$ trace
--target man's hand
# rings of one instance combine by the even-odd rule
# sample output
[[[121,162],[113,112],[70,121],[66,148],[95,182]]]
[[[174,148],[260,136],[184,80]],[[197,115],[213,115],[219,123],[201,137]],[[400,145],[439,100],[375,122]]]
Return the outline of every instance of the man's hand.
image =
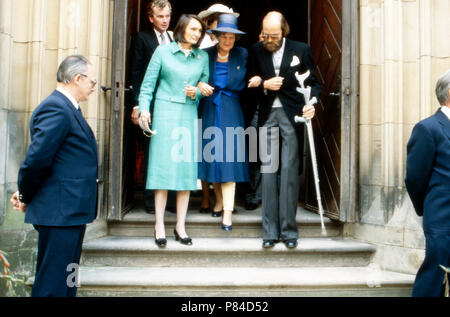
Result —
[[[139,125],[139,108],[135,108],[135,110],[134,108],[131,114],[131,120],[133,124],[138,125]]]
[[[213,87],[208,84],[203,82],[199,82],[197,86],[199,89],[201,94],[206,97],[211,96],[214,92],[214,87]]]
[[[141,118],[143,122],[147,121],[149,126],[151,125],[151,115],[149,111],[144,110],[144,111],[141,112],[140,117]]]
[[[262,81],[262,78],[258,76],[256,76],[252,77],[249,81],[248,88],[255,88],[260,86]]]
[[[303,117],[308,120],[311,120],[315,115],[315,107],[313,106],[304,106],[303,111]]]
[[[279,91],[283,84],[284,78],[282,77],[275,77],[268,80],[264,81],[263,86],[264,84],[264,89],[270,90],[273,91]]]
[[[27,205],[19,201],[19,192],[15,192],[12,196],[10,200],[15,210],[21,211],[21,212],[25,213],[27,208]]]

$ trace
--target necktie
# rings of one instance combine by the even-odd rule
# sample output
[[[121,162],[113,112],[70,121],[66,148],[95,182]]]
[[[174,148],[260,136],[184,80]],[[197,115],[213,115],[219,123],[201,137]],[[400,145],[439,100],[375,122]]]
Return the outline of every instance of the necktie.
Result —
[[[164,45],[168,44],[168,41],[166,35],[165,37],[165,33],[164,33],[160,35],[161,39],[160,45]]]

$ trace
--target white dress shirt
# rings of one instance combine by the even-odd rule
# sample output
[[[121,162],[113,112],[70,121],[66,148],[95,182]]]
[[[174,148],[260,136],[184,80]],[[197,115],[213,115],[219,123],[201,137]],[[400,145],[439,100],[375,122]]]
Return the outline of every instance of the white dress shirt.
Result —
[[[167,33],[168,32],[161,33],[155,29],[154,30],[154,31],[157,37],[159,45],[161,45],[162,41],[163,41],[162,38],[163,36],[165,40],[165,44],[164,42],[163,45],[170,44],[170,38]]]
[[[441,109],[441,110],[449,119],[450,121],[450,108],[446,106],[442,106]]]
[[[283,57],[284,56],[285,46],[285,38],[283,38],[283,42],[281,48],[277,51],[273,53],[273,57],[272,58],[276,75],[277,76],[279,76]],[[277,96],[274,101],[273,105],[271,106],[274,108],[282,108],[282,104],[278,96]]]
[[[69,99],[77,111],[79,108],[79,106],[77,102],[73,96],[66,90],[61,87],[57,87],[56,90],[58,91]]]

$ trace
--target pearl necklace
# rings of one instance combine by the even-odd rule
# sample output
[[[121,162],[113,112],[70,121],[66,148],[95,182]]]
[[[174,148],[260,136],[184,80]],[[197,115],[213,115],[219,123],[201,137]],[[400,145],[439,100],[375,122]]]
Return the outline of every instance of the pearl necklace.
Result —
[[[224,56],[223,56],[219,53],[217,53],[219,59],[224,60],[228,59],[229,55],[229,53]]]

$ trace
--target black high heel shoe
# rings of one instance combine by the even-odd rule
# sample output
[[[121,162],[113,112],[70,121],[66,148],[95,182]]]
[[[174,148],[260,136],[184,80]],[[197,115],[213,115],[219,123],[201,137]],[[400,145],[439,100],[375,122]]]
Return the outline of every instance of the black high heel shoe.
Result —
[[[217,218],[222,216],[223,210],[219,210],[221,211],[213,211],[211,215],[213,217]]]
[[[167,240],[166,238],[162,238],[158,239],[156,237],[156,230],[154,233],[155,242],[158,247],[163,248],[167,246]]]
[[[182,238],[180,236],[176,230],[177,229],[174,229],[174,233],[176,241],[178,241],[182,244],[187,245],[192,245],[192,239],[190,237]]]
[[[230,226],[224,224],[223,222],[222,225],[222,229],[228,232],[232,231],[232,225],[228,225]]]

